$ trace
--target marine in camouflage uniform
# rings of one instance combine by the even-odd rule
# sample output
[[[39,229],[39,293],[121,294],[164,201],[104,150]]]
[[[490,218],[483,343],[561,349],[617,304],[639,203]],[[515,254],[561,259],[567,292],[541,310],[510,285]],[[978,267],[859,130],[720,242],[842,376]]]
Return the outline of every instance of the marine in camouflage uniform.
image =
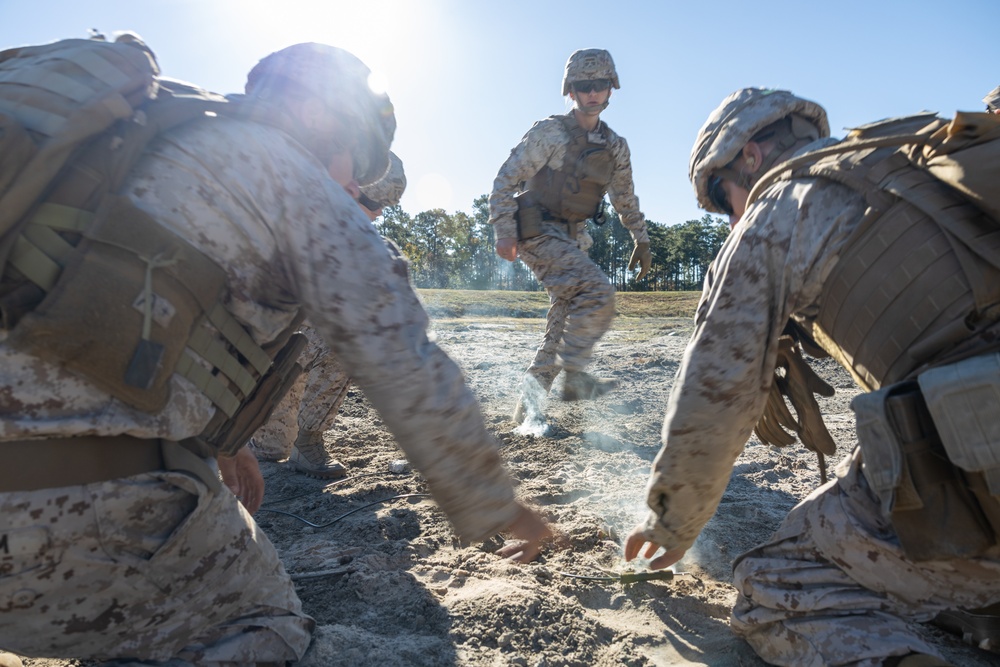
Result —
[[[268,342],[295,322],[300,308],[378,411],[414,465],[424,473],[434,496],[464,538],[482,539],[506,528],[528,541],[503,554],[530,560],[548,529],[534,513],[516,501],[497,449],[458,367],[426,336],[427,318],[398,258],[392,256],[354,199],[327,174],[333,160],[345,163],[363,184],[382,174],[395,122],[387,97],[370,93],[367,67],[343,49],[303,43],[267,56],[250,74],[245,104],[256,105],[255,121],[223,116],[194,120],[158,138],[130,173],[122,192],[135,206],[198,248],[225,271],[226,307],[258,342]],[[133,408],[66,368],[15,348],[5,339],[0,345],[0,450],[24,468],[1,476],[0,507],[3,516],[0,591],[0,646],[22,655],[107,660],[122,664],[216,665],[284,664],[304,656],[314,623],[305,613],[273,546],[232,494],[221,490],[213,458],[200,458],[173,442],[201,434],[216,411],[209,399],[182,375],[172,374],[167,405],[153,414]],[[133,474],[77,482],[92,450],[115,450],[127,459],[140,439],[157,439],[164,458]],[[37,488],[46,474],[60,483]],[[104,465],[124,465],[113,456]]]
[[[593,348],[610,327],[614,314],[614,287],[586,252],[592,242],[581,223],[596,214],[605,191],[637,245],[628,268],[641,264],[640,279],[647,272],[651,262],[646,224],[634,188],[628,142],[598,118],[608,104],[612,89],[621,87],[609,52],[598,49],[586,49],[574,52],[566,63],[562,92],[574,100],[574,109],[567,115],[550,117],[534,124],[499,170],[490,199],[490,222],[494,225],[498,255],[512,262],[519,255],[547,290],[550,302],[544,339],[527,371],[522,395],[514,414],[514,421],[521,422],[528,411],[538,413],[541,398],[547,393],[561,370],[566,370],[564,400],[592,399],[613,389],[614,382],[590,377],[584,370],[591,360]],[[518,200],[527,201],[529,196],[541,201],[534,209],[540,218],[540,227],[529,235]],[[585,163],[588,155],[608,156],[604,167]],[[580,152],[573,133],[585,131],[587,148]],[[591,196],[569,202],[590,183]]]
[[[790,317],[812,333],[830,332],[822,346],[841,359],[869,392],[894,385],[953,344],[975,347],[983,342],[965,328],[963,343],[939,337],[950,316],[968,314],[976,307],[965,293],[944,309],[931,299],[900,314],[908,318],[922,312],[930,323],[919,329],[904,320],[872,324],[865,339],[851,340],[841,330],[864,332],[866,311],[877,317],[894,311],[876,302],[905,281],[889,255],[866,257],[865,267],[887,278],[856,292],[856,297],[873,299],[866,307],[853,307],[839,326],[830,327],[825,308],[838,297],[837,280],[847,280],[856,255],[881,246],[857,235],[863,229],[877,236],[880,227],[903,220],[906,230],[937,225],[905,202],[885,200],[895,213],[873,220],[872,208],[861,193],[830,178],[797,173],[753,191],[754,200],[747,208],[748,192],[768,169],[807,151],[831,145],[825,111],[819,105],[779,90],[745,89],[728,96],[700,131],[691,159],[691,174],[700,205],[708,211],[729,214],[733,231],[711,267],[696,317],[696,326],[669,401],[663,433],[663,447],[655,460],[648,488],[649,517],[626,539],[626,558],[653,557],[658,546],[667,551],[650,562],[652,568],[667,567],[684,556],[716,509],[739,456],[767,402],[781,335]],[[896,529],[898,512],[887,513],[871,479],[875,458],[856,449],[838,466],[838,476],[797,504],[768,543],[741,556],[735,563],[735,581],[739,594],[731,625],[767,662],[778,665],[946,665],[936,649],[924,639],[919,624],[955,607],[978,608],[1000,601],[1000,549],[985,543],[976,555],[924,558],[909,555]],[[905,250],[909,269],[936,284],[961,274],[946,243],[932,269],[926,255]],[[918,343],[894,358],[890,346],[871,346],[881,330],[918,336]],[[948,551],[963,540],[962,530],[945,524],[937,545],[916,544]],[[950,474],[940,458],[933,459],[931,476]],[[862,448],[873,442],[875,451],[887,441],[862,439]],[[924,298],[932,289],[919,286],[913,291]]]
[[[321,479],[334,479],[346,475],[346,468],[329,454],[323,439],[323,434],[333,428],[338,412],[351,384],[351,378],[344,370],[342,365],[314,329],[306,323],[299,331],[307,337],[307,344],[298,361],[303,371],[274,411],[266,424],[255,433],[250,445],[257,457],[266,460],[280,460],[288,458],[291,465],[304,474]],[[357,197],[359,205],[373,223],[384,207],[398,205],[406,186],[405,173],[402,162],[394,153],[390,152],[390,165],[386,174],[375,183],[358,188]],[[401,256],[395,246],[390,243],[390,251]],[[340,183],[347,188],[350,183]]]

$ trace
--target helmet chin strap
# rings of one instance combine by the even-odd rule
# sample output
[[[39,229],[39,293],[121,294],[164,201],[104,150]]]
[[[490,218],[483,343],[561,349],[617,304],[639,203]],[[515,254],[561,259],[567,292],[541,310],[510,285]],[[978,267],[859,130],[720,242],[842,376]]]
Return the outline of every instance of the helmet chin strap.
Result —
[[[579,100],[574,98],[574,105],[573,109],[577,110],[586,115],[598,115],[608,107],[610,103],[610,95],[607,100],[601,105],[597,107],[584,108],[580,106]]]

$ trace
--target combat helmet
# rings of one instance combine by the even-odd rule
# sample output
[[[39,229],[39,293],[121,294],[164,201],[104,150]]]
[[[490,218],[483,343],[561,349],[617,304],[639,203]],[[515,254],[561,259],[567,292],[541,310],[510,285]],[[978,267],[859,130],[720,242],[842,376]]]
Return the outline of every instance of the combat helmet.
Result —
[[[389,168],[385,175],[374,183],[360,188],[361,196],[360,202],[367,208],[373,211],[399,204],[407,184],[402,161],[396,154],[389,151]]]
[[[282,87],[291,84],[322,100],[331,113],[344,123],[358,140],[352,152],[355,179],[362,185],[372,184],[385,174],[389,161],[388,154],[396,125],[393,107],[387,95],[373,91],[368,82],[371,71],[361,60],[346,50],[319,43],[299,43],[273,53],[260,60],[247,76],[246,96],[262,99],[281,94]]]
[[[1000,110],[1000,86],[998,86],[991,91],[981,100],[987,105],[987,111],[994,113]]]
[[[792,136],[796,138],[824,138],[830,135],[826,111],[817,103],[797,97],[788,91],[759,88],[746,88],[730,94],[711,114],[699,132],[690,157],[689,177],[695,190],[699,206],[709,212],[724,214],[710,199],[708,194],[709,180],[713,173],[728,166],[759,131],[786,117],[791,117]],[[776,150],[771,154],[775,159],[780,151]],[[762,176],[766,168],[757,172]]]
[[[574,51],[566,62],[562,85],[562,95],[568,95],[574,82],[601,79],[608,79],[615,90],[620,88],[619,80],[612,57],[607,50],[591,48]]]

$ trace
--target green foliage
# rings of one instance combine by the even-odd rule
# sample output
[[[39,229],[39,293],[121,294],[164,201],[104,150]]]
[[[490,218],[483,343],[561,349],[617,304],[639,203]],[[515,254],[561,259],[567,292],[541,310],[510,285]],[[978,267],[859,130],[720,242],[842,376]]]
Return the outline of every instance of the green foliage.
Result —
[[[375,225],[380,233],[395,242],[409,261],[412,281],[418,288],[535,291],[542,289],[529,269],[520,261],[510,263],[498,257],[494,251],[494,228],[489,222],[488,195],[482,195],[473,202],[473,213],[456,212],[451,215],[440,209],[425,211],[412,217],[398,206],[387,208]],[[636,291],[683,291],[700,290],[709,265],[730,231],[723,219],[708,215],[676,225],[665,225],[648,221],[653,266],[648,276],[637,283],[627,268],[633,245],[630,234],[622,225],[616,212],[604,202],[606,224],[586,223],[594,243],[588,254],[608,276],[619,292]]]

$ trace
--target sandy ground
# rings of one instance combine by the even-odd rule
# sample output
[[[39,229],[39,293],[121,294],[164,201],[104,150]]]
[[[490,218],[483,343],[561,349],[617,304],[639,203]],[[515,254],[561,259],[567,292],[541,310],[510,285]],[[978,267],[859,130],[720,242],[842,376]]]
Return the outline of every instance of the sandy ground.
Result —
[[[390,472],[402,454],[360,392],[352,388],[335,429],[327,433],[328,442],[351,475],[331,485],[296,474],[284,463],[262,463],[268,490],[258,522],[277,547],[308,611],[319,625],[304,666],[466,665],[480,667],[510,665],[525,667],[703,665],[737,667],[764,665],[746,644],[731,635],[727,619],[736,594],[730,583],[730,563],[736,555],[766,539],[790,508],[819,484],[818,459],[798,444],[780,451],[751,441],[738,461],[719,510],[671,579],[622,584],[580,578],[632,571],[621,557],[621,540],[644,514],[644,489],[650,464],[658,449],[664,408],[691,325],[687,319],[620,320],[596,350],[594,372],[620,380],[620,389],[593,404],[549,402],[547,432],[542,435],[515,428],[509,418],[522,370],[529,363],[544,326],[540,319],[434,319],[437,341],[460,364],[479,399],[488,425],[496,433],[521,497],[537,506],[567,537],[565,549],[548,549],[537,562],[523,566],[512,565],[491,553],[504,543],[501,535],[484,544],[459,545],[444,515],[425,494],[427,486],[414,471]],[[847,405],[856,392],[848,376],[826,361],[818,369],[837,389],[836,397],[821,400],[828,426],[840,446],[829,468],[854,445],[853,418]],[[971,648],[930,627],[927,632],[957,666],[980,667],[1000,664],[1000,657]],[[80,662],[25,660],[30,667],[65,667]]]

